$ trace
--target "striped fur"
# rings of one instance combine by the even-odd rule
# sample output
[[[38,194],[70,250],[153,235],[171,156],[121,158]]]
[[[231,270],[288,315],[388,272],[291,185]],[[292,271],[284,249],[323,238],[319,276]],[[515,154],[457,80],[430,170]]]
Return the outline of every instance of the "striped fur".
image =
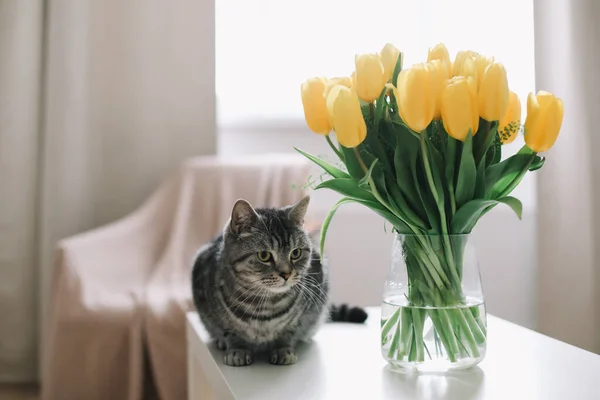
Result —
[[[254,354],[259,351],[270,351],[270,361],[275,364],[293,364],[297,359],[295,348],[298,343],[311,337],[320,323],[329,317],[328,296],[328,274],[302,225],[308,202],[308,196],[295,205],[280,209],[253,209],[246,201],[238,201],[234,207],[231,219],[220,236],[200,250],[195,262],[192,275],[192,285],[194,302],[204,324],[221,349],[225,350],[225,363],[229,365],[248,365],[252,363]],[[257,253],[268,250],[273,258],[267,262],[260,261]],[[300,256],[294,260],[292,256],[294,249],[301,249]]]

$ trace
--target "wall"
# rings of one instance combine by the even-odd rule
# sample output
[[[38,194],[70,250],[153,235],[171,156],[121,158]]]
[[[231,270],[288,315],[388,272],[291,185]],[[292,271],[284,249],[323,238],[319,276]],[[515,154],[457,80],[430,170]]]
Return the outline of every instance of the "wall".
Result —
[[[488,312],[524,326],[534,328],[536,324],[535,302],[537,263],[535,228],[537,219],[534,176],[528,176],[513,194],[521,199],[524,205],[523,220],[519,221],[512,211],[506,207],[498,206],[481,220],[473,233],[480,264]],[[362,305],[380,305],[383,284],[391,256],[392,235],[385,233],[383,220],[369,210],[358,205],[350,204],[339,209],[330,226],[327,243],[327,248],[332,270],[332,293],[335,300]],[[295,146],[312,153],[332,157],[322,137],[307,131],[302,122],[290,130],[290,126],[251,126],[242,131],[230,126],[223,127],[218,135],[218,153],[231,156],[236,154],[270,152],[291,152]],[[315,191],[310,211],[321,221],[338,196],[330,191]],[[516,143],[506,149],[509,153],[514,151],[520,144]],[[315,168],[314,178],[318,180],[319,172]]]

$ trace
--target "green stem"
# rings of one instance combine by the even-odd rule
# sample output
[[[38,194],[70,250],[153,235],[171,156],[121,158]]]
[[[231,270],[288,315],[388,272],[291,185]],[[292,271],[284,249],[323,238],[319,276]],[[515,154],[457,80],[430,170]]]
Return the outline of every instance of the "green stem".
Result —
[[[449,334],[453,334],[452,330],[448,328],[442,320],[441,315],[442,310],[430,310],[429,314],[434,326],[435,331],[437,332],[444,348],[446,349],[446,353],[448,358],[451,362],[456,362],[456,359],[454,351],[448,337]]]
[[[413,330],[412,329],[412,321],[409,308],[402,307],[402,315],[399,323],[400,327],[399,331],[400,331],[398,350],[398,359],[400,360],[406,355],[408,355],[408,350],[410,347],[410,334]]]
[[[445,211],[445,207],[442,200],[440,199],[434,182],[428,155],[425,139],[425,133],[421,132],[421,148],[424,166],[428,182],[433,196],[438,208],[440,215],[442,235],[444,242],[444,252],[446,256],[448,267],[453,278],[453,283],[458,295],[460,292],[460,279],[453,261],[449,238],[448,237],[448,231]]]
[[[412,311],[413,327],[415,334],[416,359],[418,363],[424,361],[424,356],[423,349],[424,351],[423,332],[424,322],[423,317],[421,313],[422,309],[413,308]]]
[[[393,359],[398,349],[398,345],[402,345],[402,342],[400,338],[399,339],[400,326],[396,325],[396,327],[390,346],[388,353],[388,358]]]
[[[454,310],[455,314],[455,320],[458,324],[462,330],[465,336],[465,340],[467,343],[470,356],[476,358],[480,356],[479,350],[474,336],[466,320],[464,315],[460,309]]]
[[[426,240],[422,238],[419,231],[408,221],[401,215],[381,197],[371,176],[370,175],[368,180],[372,193],[376,199],[394,215],[398,218],[410,228],[424,248],[427,246]],[[425,254],[426,256],[437,271],[439,276],[435,283],[441,288],[445,287],[439,279],[441,279],[449,284],[451,284],[447,277],[437,259],[431,255],[426,250]],[[368,168],[364,162],[357,147],[355,147],[354,152],[358,162],[365,174],[368,172]],[[433,276],[434,280],[437,277]],[[430,175],[431,171],[429,171]]]
[[[390,318],[383,324],[381,335],[382,341],[384,340],[388,333],[397,321],[399,317],[400,312],[401,308],[398,308]]]
[[[466,308],[462,310],[462,312],[472,332],[477,343],[480,344],[484,343],[486,339],[486,333],[482,330],[480,325],[475,318],[470,308]]]
[[[339,150],[334,144],[331,140],[330,136],[329,134],[325,136],[326,138],[326,140],[331,148],[337,156],[343,163],[344,160],[343,155]]]

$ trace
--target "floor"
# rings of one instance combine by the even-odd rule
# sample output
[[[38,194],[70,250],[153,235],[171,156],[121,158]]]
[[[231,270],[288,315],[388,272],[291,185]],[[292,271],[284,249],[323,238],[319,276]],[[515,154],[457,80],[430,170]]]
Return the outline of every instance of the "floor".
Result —
[[[39,400],[39,389],[37,385],[25,384],[0,384],[0,400]]]

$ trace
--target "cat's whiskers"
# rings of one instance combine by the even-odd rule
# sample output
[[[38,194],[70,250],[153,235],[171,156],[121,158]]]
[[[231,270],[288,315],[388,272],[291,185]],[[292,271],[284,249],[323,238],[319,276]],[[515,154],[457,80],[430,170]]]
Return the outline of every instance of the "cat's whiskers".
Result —
[[[322,285],[313,278],[311,277],[307,277],[307,284],[309,284],[313,287],[319,290],[323,297],[327,297],[327,296],[322,287]]]
[[[306,282],[299,281],[297,285],[301,290],[301,293],[306,294],[306,298],[316,307],[319,308],[319,307],[324,305],[325,303],[321,301],[316,293],[312,291],[310,287],[309,286],[304,283]]]

